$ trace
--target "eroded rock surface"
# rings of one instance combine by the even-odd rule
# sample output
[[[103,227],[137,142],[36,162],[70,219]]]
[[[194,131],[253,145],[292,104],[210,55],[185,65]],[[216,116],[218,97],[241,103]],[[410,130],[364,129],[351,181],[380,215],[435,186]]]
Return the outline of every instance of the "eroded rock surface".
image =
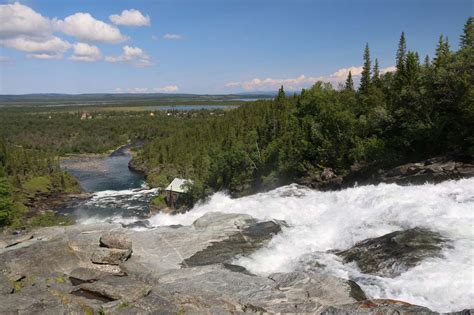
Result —
[[[338,314],[354,310],[364,313],[363,303],[369,303],[363,291],[355,282],[312,271],[303,271],[257,276],[250,273],[243,268],[229,263],[237,255],[247,255],[264,245],[283,228],[284,223],[275,221],[259,222],[248,215],[236,214],[208,213],[189,226],[162,227],[139,231],[124,228],[119,225],[109,224],[46,228],[35,231],[35,238],[0,250],[0,314],[82,314],[86,313],[129,314],[172,314],[301,313],[317,314],[323,312]],[[97,262],[116,250],[120,254],[118,260]],[[383,311],[404,311],[406,306],[396,306],[389,308],[377,308]],[[104,254],[101,259],[90,259],[98,253]],[[122,253],[134,252],[125,260]],[[367,309],[369,314],[375,309]]]
[[[415,266],[425,259],[435,257],[439,257],[444,246],[448,245],[445,239],[438,233],[422,228],[417,227],[412,229],[390,233],[376,238],[368,239],[358,243],[350,249],[336,253],[343,258],[344,263],[355,261],[362,272],[387,277],[394,277]]]

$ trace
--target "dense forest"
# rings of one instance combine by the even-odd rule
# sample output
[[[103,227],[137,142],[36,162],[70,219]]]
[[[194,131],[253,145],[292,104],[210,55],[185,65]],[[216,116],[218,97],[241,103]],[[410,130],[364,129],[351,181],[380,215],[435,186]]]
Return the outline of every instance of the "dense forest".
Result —
[[[195,183],[193,191],[194,200],[214,191],[226,189],[234,195],[246,194],[291,182],[301,182],[320,173],[323,168],[330,167],[338,174],[347,174],[351,169],[376,165],[383,166],[430,157],[441,154],[474,154],[474,87],[474,20],[471,16],[465,24],[457,52],[451,49],[447,38],[440,36],[434,58],[424,57],[422,62],[418,53],[408,50],[405,34],[401,34],[396,55],[396,71],[381,74],[377,58],[373,60],[367,43],[363,56],[364,63],[359,87],[355,90],[353,78],[350,72],[344,86],[336,89],[329,83],[318,82],[299,94],[287,96],[282,87],[274,100],[248,103],[233,111],[221,119],[214,118],[192,129],[177,130],[168,136],[158,138],[143,147],[135,162],[145,165],[149,170],[149,181],[158,185],[166,183],[175,176],[193,179]]]
[[[75,193],[81,192],[76,180],[66,172],[60,168],[59,157],[69,154],[86,153],[106,153],[130,142],[168,136],[177,129],[191,129],[207,120],[211,112],[205,111],[174,112],[156,111],[151,116],[149,111],[120,111],[88,108],[87,111],[77,109],[58,109],[27,107],[7,107],[1,109],[0,122],[0,227],[7,225],[17,227],[35,224],[45,225],[62,223],[65,218],[56,217],[50,213],[42,213],[33,208],[37,207],[34,201],[42,197],[51,199],[55,195]],[[212,114],[223,115],[226,111],[214,110]]]

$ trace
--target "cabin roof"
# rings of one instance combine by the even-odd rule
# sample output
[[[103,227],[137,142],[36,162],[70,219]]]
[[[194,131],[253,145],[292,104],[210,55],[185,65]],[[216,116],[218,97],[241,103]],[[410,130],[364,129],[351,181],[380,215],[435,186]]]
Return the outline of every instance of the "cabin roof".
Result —
[[[193,184],[193,181],[192,181],[188,179],[175,178],[165,189],[167,191],[177,192],[180,193],[184,193],[188,191],[188,187],[186,187],[186,183]]]

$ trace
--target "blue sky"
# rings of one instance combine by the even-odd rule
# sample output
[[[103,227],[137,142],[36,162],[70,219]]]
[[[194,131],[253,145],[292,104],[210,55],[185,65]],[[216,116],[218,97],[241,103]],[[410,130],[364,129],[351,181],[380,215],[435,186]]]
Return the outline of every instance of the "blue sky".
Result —
[[[22,2],[0,1],[0,94],[49,93],[173,92],[192,93],[222,93],[275,90],[281,83],[291,90],[307,86],[320,79],[330,81],[336,84],[345,78],[350,68],[354,74],[360,72],[363,48],[366,42],[370,44],[372,58],[378,58],[382,68],[390,72],[401,31],[405,31],[409,49],[418,51],[420,55],[433,54],[440,33],[448,36],[453,49],[457,48],[459,35],[468,16],[473,14],[473,0],[361,0],[357,1],[327,0],[275,0],[177,0],[91,1],[27,0]]]

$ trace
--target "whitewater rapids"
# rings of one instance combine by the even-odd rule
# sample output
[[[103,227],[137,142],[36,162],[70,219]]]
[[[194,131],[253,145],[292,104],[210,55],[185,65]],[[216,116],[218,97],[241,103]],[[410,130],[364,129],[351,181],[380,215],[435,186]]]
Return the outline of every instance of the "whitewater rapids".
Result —
[[[262,220],[277,219],[286,221],[289,225],[266,246],[248,257],[238,258],[234,263],[243,266],[253,273],[263,275],[272,273],[315,268],[315,264],[324,265],[324,272],[356,281],[371,298],[387,298],[400,300],[424,306],[439,312],[457,311],[474,307],[474,178],[415,186],[400,186],[393,184],[357,187],[333,192],[321,192],[295,185],[285,186],[272,191],[236,199],[232,199],[224,193],[216,193],[207,201],[194,207],[189,213],[174,215],[158,214],[149,219],[152,226],[179,224],[187,225],[208,212],[243,213]],[[421,264],[394,278],[387,278],[362,274],[354,263],[343,265],[340,258],[327,251],[336,249],[344,250],[363,240],[414,227],[423,227],[440,233],[451,240],[451,246],[443,250],[443,257],[424,260]]]

